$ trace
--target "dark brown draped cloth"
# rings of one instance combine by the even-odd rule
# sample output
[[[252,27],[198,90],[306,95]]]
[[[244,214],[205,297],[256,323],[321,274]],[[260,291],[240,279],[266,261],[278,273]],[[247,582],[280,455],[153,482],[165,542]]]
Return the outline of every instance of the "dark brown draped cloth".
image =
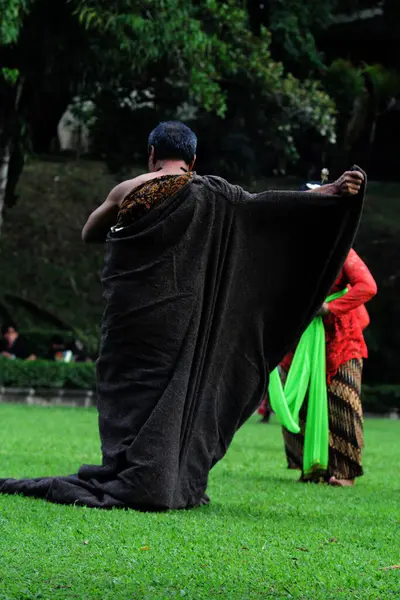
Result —
[[[53,502],[102,508],[129,507],[145,510],[189,508],[207,502],[206,491],[210,469],[224,456],[235,433],[256,409],[266,393],[269,371],[275,367],[309,323],[326,297],[352,245],[361,214],[364,190],[356,197],[342,198],[299,192],[270,191],[253,195],[217,177],[195,176],[185,186],[135,223],[108,236],[103,282],[106,307],[103,320],[98,372],[98,409],[103,461],[101,466],[82,466],[77,475],[23,480],[0,479],[0,492],[41,497]]]

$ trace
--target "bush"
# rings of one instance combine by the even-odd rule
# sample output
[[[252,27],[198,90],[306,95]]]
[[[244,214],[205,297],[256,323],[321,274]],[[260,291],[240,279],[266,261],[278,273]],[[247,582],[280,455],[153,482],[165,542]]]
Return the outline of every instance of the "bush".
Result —
[[[324,76],[324,87],[330,97],[334,99],[338,110],[340,119],[348,119],[352,113],[355,99],[363,93],[365,85],[361,69],[357,68],[350,62],[344,59],[335,59],[332,63],[326,70]]]
[[[53,388],[86,389],[94,389],[96,378],[96,368],[94,363],[65,363],[53,361],[39,360],[36,361],[12,360],[5,358],[0,358],[0,385],[14,387]]]
[[[390,385],[370,386],[364,385],[362,389],[362,399],[364,412],[367,412],[377,414],[383,414],[388,413],[394,410],[400,410],[400,385]]]

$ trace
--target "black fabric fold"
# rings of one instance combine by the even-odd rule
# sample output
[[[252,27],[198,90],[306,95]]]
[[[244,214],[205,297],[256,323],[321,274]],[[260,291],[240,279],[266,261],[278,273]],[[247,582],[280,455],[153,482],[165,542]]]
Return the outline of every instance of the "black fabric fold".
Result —
[[[83,465],[77,475],[25,480],[0,479],[0,493],[17,493],[44,498],[53,502],[102,508],[125,507],[147,510],[190,508],[209,501],[205,494],[210,470],[224,455],[236,431],[258,407],[266,391],[269,371],[275,367],[309,323],[329,292],[353,242],[361,214],[365,185],[357,197],[342,198],[311,193],[271,191],[253,195],[217,177],[194,176],[190,183],[134,224],[108,236],[103,281],[106,306],[102,326],[100,352],[97,366],[99,427],[103,458],[102,466]]]

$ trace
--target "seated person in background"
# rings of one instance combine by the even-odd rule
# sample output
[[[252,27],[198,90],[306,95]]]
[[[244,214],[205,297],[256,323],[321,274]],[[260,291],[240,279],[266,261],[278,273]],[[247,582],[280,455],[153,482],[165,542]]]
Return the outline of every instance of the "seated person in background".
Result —
[[[91,358],[86,354],[85,350],[84,345],[81,340],[77,339],[70,345],[70,348],[74,356],[74,361],[77,362],[92,362]]]
[[[50,347],[45,359],[50,360],[66,362],[91,362],[91,359],[86,355],[83,344],[79,339],[67,344],[61,335],[56,334],[52,336],[50,343]]]
[[[19,334],[15,326],[6,323],[2,328],[2,336],[5,342],[1,356],[11,359],[15,359],[15,358],[27,360],[36,360],[36,355],[32,353],[28,343],[23,336]]]
[[[67,348],[67,345],[61,335],[54,334],[51,339],[49,352],[46,358],[49,360],[52,360],[60,362],[71,362],[74,358],[71,350]]]

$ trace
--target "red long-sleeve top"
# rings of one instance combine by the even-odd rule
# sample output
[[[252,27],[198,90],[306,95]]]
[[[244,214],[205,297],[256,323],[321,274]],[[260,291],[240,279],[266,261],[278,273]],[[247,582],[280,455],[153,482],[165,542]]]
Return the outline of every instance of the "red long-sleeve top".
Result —
[[[370,324],[369,316],[364,304],[377,294],[377,286],[373,277],[365,264],[352,248],[341,271],[331,291],[331,295],[347,287],[349,291],[345,295],[329,304],[329,313],[324,319],[324,323],[326,335],[326,361],[327,379],[329,383],[338,371],[339,367],[348,361],[355,358],[367,358],[368,352],[362,331]],[[281,365],[287,372],[292,360],[293,352],[282,361]]]

